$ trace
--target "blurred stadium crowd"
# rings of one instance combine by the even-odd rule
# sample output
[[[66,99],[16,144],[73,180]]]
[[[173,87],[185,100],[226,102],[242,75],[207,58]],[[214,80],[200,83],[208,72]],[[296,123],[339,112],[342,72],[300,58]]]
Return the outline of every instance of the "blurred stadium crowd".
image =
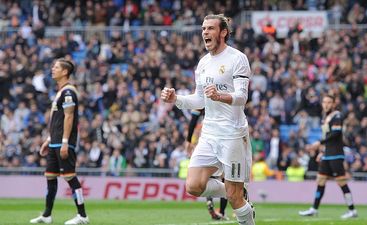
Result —
[[[298,10],[326,9],[341,12],[344,23],[357,24],[366,23],[366,7],[352,1],[269,1],[223,1],[210,4],[187,0],[135,1],[131,0],[87,1],[70,1],[70,5],[61,1],[14,1],[0,0],[0,30],[6,26],[7,31],[1,33],[0,64],[0,167],[39,167],[45,165],[45,160],[39,156],[38,151],[47,134],[50,104],[57,90],[49,74],[54,58],[64,57],[72,60],[78,65],[72,80],[78,87],[80,100],[79,115],[80,145],[78,150],[78,167],[101,168],[113,175],[118,175],[121,168],[178,168],[178,162],[187,157],[184,151],[184,143],[190,117],[190,111],[182,111],[159,100],[160,90],[165,86],[172,86],[181,94],[190,93],[194,87],[194,69],[200,57],[206,53],[201,40],[200,31],[185,35],[180,32],[165,31],[159,32],[140,31],[134,32],[111,30],[107,36],[87,30],[86,35],[68,32],[52,37],[45,37],[45,26],[122,26],[126,29],[131,26],[150,25],[171,25],[179,27],[186,25],[199,25],[206,14],[210,12],[233,16],[243,9],[258,10]],[[249,101],[246,111],[251,128],[252,143],[255,161],[265,160],[268,166],[273,170],[285,171],[295,159],[302,167],[312,171],[318,170],[314,152],[305,152],[305,145],[318,137],[321,113],[320,96],[330,90],[339,94],[338,102],[344,117],[346,163],[350,171],[367,172],[367,31],[354,28],[345,30],[328,30],[320,38],[312,38],[298,26],[291,27],[287,37],[279,40],[270,34],[256,35],[249,22],[235,26],[230,44],[241,50],[248,56],[253,72]]]

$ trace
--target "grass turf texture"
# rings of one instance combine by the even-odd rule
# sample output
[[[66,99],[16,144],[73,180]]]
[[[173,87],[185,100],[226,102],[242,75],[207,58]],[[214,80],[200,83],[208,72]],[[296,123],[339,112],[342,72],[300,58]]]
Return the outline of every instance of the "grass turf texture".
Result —
[[[87,200],[86,207],[92,225],[195,225],[218,224],[237,224],[232,216],[232,211],[228,205],[227,213],[230,217],[230,221],[215,221],[211,220],[207,211],[205,202],[183,202],[131,201],[103,200]],[[321,205],[318,217],[299,217],[297,211],[307,209],[310,205],[292,204],[278,204],[256,203],[256,224],[259,225],[328,225],[367,225],[367,206],[357,206],[359,217],[354,219],[346,220],[341,220],[339,216],[346,211],[345,205]],[[0,199],[0,225],[14,225],[29,224],[29,220],[39,215],[44,207],[44,200],[36,199]],[[72,200],[64,200],[56,199],[53,213],[54,225],[60,224],[76,215],[76,209]],[[215,205],[218,206],[218,200]]]

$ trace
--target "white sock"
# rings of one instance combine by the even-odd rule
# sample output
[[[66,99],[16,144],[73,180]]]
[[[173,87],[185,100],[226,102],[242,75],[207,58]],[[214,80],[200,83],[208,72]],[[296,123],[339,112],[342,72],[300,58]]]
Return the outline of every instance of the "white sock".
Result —
[[[251,207],[249,203],[247,201],[246,204],[243,206],[237,209],[234,209],[234,212],[237,218],[238,223],[241,225],[255,225],[255,223],[253,217],[253,212]]]
[[[224,183],[216,179],[210,178],[209,179],[207,183],[205,191],[201,194],[201,197],[226,197],[226,192]]]
[[[349,206],[353,205],[353,201],[352,194],[350,193],[345,193],[344,196],[346,204]]]
[[[83,191],[82,188],[78,188],[80,189],[75,189],[75,195],[77,202],[78,206],[79,205],[85,204],[84,203]]]

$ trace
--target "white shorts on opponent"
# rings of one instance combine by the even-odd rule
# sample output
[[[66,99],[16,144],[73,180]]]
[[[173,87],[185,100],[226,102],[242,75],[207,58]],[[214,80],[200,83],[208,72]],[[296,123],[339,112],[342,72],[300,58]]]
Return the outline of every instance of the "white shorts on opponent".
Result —
[[[248,183],[250,179],[250,173],[252,162],[252,152],[250,140],[248,135],[244,137],[236,139],[214,139],[206,137],[201,136],[195,149],[191,157],[189,167],[209,167],[211,166],[219,168],[213,176],[220,176],[224,171],[224,176],[225,180],[236,182],[243,182]]]

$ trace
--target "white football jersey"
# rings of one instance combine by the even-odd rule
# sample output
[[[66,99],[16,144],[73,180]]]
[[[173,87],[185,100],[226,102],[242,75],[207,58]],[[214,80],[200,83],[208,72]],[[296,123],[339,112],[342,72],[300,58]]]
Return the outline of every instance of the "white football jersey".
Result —
[[[212,56],[208,52],[199,62],[195,72],[196,92],[204,98],[205,104],[205,116],[203,122],[202,133],[201,135],[214,138],[227,139],[233,139],[243,137],[245,136],[248,128],[248,125],[244,110],[245,105],[236,106],[217,101],[213,101],[205,96],[204,89],[207,85],[215,84],[219,93],[231,93],[235,92],[234,80],[238,79],[242,80],[246,79],[246,82],[241,83],[241,86],[237,86],[237,91],[248,92],[248,81],[251,76],[251,72],[248,60],[245,54],[234,48],[229,46],[227,46],[220,54]]]

